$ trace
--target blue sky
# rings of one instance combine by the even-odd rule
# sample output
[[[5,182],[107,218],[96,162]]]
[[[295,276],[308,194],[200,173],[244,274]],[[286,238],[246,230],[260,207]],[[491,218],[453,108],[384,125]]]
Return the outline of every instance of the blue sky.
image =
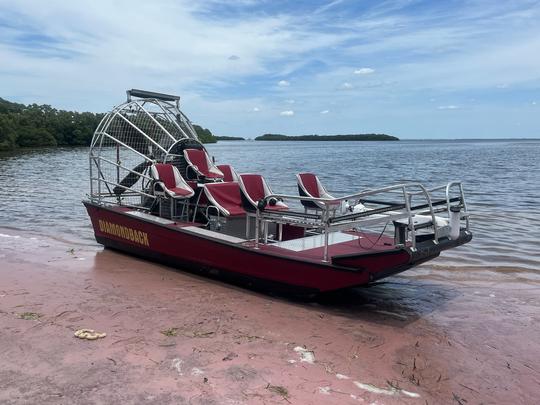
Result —
[[[0,1],[0,97],[24,103],[44,103],[70,110],[106,111],[124,100],[126,88],[138,88],[180,94],[184,111],[194,121],[221,135],[254,137],[266,132],[291,134],[388,133],[404,139],[443,138],[540,137],[540,1],[421,1],[407,0],[385,1],[338,0],[288,1],[276,0],[140,1]]]

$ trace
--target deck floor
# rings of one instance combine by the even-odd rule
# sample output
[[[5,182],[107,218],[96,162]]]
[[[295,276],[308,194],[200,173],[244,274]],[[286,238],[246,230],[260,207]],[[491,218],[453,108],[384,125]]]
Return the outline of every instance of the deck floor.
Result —
[[[291,250],[296,252],[323,247],[325,244],[325,234],[318,234],[316,235],[308,236],[301,238],[278,242],[273,245],[281,248]],[[328,234],[328,246],[350,241],[355,241],[362,237],[358,235],[338,232]]]
[[[328,253],[329,257],[351,254],[360,254],[390,250],[394,248],[393,238],[384,235],[379,238],[379,234],[374,234],[362,232],[349,231],[332,234],[334,243],[329,244],[328,249]],[[282,247],[277,244],[261,245],[261,250],[283,255],[315,261],[322,261],[324,253],[324,244],[317,246],[300,250],[294,250]],[[299,246],[302,241],[294,240],[290,242],[296,242]],[[344,240],[339,242],[336,243],[337,240]]]
[[[361,254],[379,252],[394,249],[394,241],[392,237],[375,233],[361,232],[352,230],[331,233],[329,236],[328,257],[352,254]],[[260,251],[306,260],[320,262],[324,255],[324,234],[308,236],[301,238],[266,244],[259,244]],[[183,229],[205,237],[210,237],[230,243],[241,244],[246,247],[253,247],[253,241],[208,230],[198,223],[179,221],[174,221],[124,207],[118,207],[118,209],[132,216],[160,224]]]

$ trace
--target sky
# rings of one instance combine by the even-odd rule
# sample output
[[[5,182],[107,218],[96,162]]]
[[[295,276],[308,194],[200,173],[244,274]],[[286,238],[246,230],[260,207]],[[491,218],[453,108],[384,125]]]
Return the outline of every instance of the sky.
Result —
[[[450,138],[511,138],[540,137],[540,1],[447,0],[443,1],[298,0],[116,1],[0,0],[0,97],[16,102],[46,104],[68,110],[104,112],[125,101],[125,89],[136,88],[180,95],[182,110],[196,123],[210,129],[214,134],[252,138],[265,133],[318,134],[385,133],[405,139]]]

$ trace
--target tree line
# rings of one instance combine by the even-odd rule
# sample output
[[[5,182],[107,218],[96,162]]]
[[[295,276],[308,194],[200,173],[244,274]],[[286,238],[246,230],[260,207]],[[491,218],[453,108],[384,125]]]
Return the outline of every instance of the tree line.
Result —
[[[94,132],[104,115],[104,113],[79,112],[60,110],[47,105],[32,104],[28,105],[10,102],[0,97],[0,151],[11,150],[24,147],[89,146]],[[202,143],[211,143],[217,141],[209,129],[193,125]]]
[[[49,105],[41,105],[35,104],[27,105],[10,102],[0,98],[0,150],[8,150],[20,147],[65,146],[72,146],[89,145],[93,132],[104,115],[87,112],[82,113],[55,109]]]
[[[358,134],[336,135],[305,135],[293,136],[278,134],[265,134],[254,139],[257,141],[397,141],[400,139],[392,135],[381,134]]]

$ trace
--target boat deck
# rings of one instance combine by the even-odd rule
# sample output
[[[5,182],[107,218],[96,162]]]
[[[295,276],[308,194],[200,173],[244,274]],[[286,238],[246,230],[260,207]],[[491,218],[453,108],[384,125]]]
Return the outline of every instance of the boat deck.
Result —
[[[379,234],[349,231],[343,231],[329,234],[328,256],[331,258],[335,256],[370,253],[394,249],[393,237],[381,236],[379,239]],[[260,245],[261,250],[277,254],[313,261],[321,261],[324,254],[324,235],[316,235],[289,241],[266,245]]]
[[[329,234],[328,251],[328,257],[344,255],[371,253],[395,249],[393,238],[383,235],[372,233],[352,231],[342,231]],[[324,234],[318,234],[280,242],[271,242],[267,244],[259,243],[259,249],[264,252],[306,260],[320,262],[324,254]],[[206,229],[200,224],[191,222],[175,221],[125,207],[115,207],[115,210],[123,211],[127,214],[147,221],[182,229],[184,231],[205,237],[250,248],[254,248],[254,242],[249,240]]]

